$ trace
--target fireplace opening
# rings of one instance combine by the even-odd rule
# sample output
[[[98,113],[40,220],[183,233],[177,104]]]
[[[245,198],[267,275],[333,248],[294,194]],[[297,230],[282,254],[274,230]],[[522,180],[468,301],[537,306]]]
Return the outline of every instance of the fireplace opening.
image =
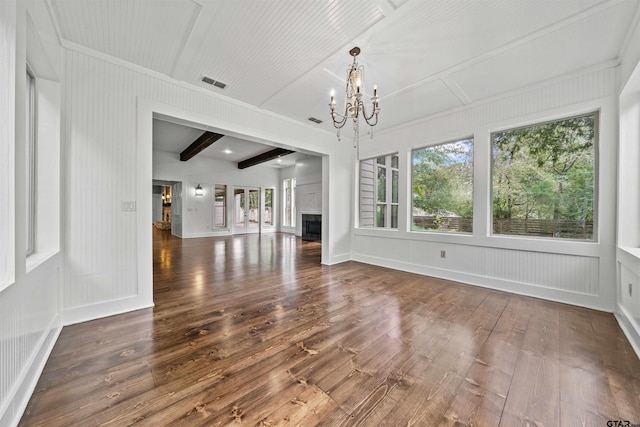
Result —
[[[320,241],[322,233],[322,226],[321,215],[316,215],[302,214],[302,240],[309,240]]]

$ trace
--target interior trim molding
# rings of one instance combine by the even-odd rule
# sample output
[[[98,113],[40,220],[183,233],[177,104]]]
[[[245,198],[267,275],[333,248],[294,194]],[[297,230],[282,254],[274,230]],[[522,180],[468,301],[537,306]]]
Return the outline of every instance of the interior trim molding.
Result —
[[[66,309],[62,313],[62,322],[63,326],[67,326],[124,313],[137,310],[155,307],[153,301],[147,299],[140,295],[135,296],[129,297],[89,305]]]

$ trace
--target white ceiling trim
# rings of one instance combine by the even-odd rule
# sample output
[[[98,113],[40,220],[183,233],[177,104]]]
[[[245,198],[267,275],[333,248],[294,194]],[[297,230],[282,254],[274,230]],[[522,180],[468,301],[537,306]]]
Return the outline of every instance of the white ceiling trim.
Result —
[[[316,71],[319,66],[326,62],[336,54],[343,51],[348,52],[353,46],[353,42],[349,42],[348,48],[344,47],[335,52],[332,53],[316,63],[312,65],[303,73],[299,76],[280,88],[265,99],[258,103],[258,107],[262,108],[267,103],[279,94],[289,86],[296,83],[301,80],[308,77],[312,72]],[[356,39],[367,33],[379,23],[389,17],[381,10],[382,17],[374,22],[360,33],[355,36]],[[343,80],[325,68],[322,68],[326,71],[339,82],[345,82]],[[378,6],[378,2],[372,2],[377,6]]]
[[[561,29],[608,9],[625,2],[627,0],[611,0],[599,4],[570,17],[528,34],[485,53],[474,57],[426,77],[410,85],[381,97],[381,101],[397,96],[439,79],[458,88],[459,86],[450,75],[458,71],[469,67],[482,61],[490,59],[502,53],[523,45],[540,37]],[[460,87],[462,97],[469,99]],[[452,89],[452,90],[457,97],[459,93]],[[335,75],[329,72],[333,77]],[[468,103],[461,99],[462,102]]]
[[[211,3],[200,4],[196,2],[200,7],[200,13],[195,21],[190,33],[189,37],[180,56],[180,61],[176,62],[176,65],[173,70],[172,77],[178,80],[185,80],[187,73],[184,68],[193,63],[193,60],[197,53],[197,49],[202,45],[205,36],[216,16],[216,10],[220,7],[213,7]],[[209,19],[205,20],[208,15]],[[211,13],[207,11],[212,10]]]
[[[183,39],[180,44],[180,48],[179,49],[170,73],[171,76],[175,75],[175,71],[181,62],[187,45],[191,39],[194,33],[195,23],[199,20],[198,17],[202,16],[202,12],[203,6],[194,1],[192,2],[196,5],[196,9],[189,22],[188,26],[189,30],[185,34]]]
[[[618,56],[618,60],[624,57],[627,50],[631,41],[634,31],[637,27],[640,20],[640,2],[639,2],[635,13],[624,40],[619,51]]]
[[[387,17],[397,10],[397,7],[389,0],[370,0],[370,2],[378,8],[382,13],[385,17]]]
[[[59,44],[64,47],[64,38],[62,37],[62,33],[52,2],[52,0],[46,0],[46,6],[56,34],[55,34]]]
[[[121,67],[167,82],[191,91],[195,92],[233,104],[249,110],[253,111],[306,128],[322,132],[334,136],[332,132],[298,120],[293,119],[236,99],[194,85],[186,82],[177,80],[164,74],[110,55],[67,40],[63,40],[62,47],[85,55],[90,56]]]
[[[614,68],[620,65],[620,61],[616,59],[607,61],[550,79],[521,87],[516,89],[504,92],[497,95],[485,98],[457,107],[442,111],[426,116],[400,123],[388,128],[376,131],[376,134],[383,134],[392,133],[408,127],[433,120],[439,117],[446,116],[473,107],[498,101],[511,97],[520,93],[525,93],[534,89],[552,85],[566,80],[584,75],[588,75],[605,69]]]
[[[441,79],[447,88],[465,105],[470,104],[472,100],[454,79],[450,76],[446,76]]]

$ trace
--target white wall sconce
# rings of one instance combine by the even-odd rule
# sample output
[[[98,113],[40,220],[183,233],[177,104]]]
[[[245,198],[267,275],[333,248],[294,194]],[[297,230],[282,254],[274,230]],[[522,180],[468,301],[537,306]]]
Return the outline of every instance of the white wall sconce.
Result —
[[[200,184],[198,184],[195,189],[195,195],[198,196],[202,196],[203,194],[203,189]]]

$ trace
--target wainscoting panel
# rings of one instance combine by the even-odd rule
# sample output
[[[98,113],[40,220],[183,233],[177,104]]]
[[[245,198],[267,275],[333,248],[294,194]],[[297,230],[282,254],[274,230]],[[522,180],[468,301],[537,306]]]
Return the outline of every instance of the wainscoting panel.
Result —
[[[600,261],[598,257],[551,253],[425,241],[386,238],[373,236],[355,235],[353,258],[360,261],[443,278],[549,299],[600,308],[598,301],[600,294]]]

